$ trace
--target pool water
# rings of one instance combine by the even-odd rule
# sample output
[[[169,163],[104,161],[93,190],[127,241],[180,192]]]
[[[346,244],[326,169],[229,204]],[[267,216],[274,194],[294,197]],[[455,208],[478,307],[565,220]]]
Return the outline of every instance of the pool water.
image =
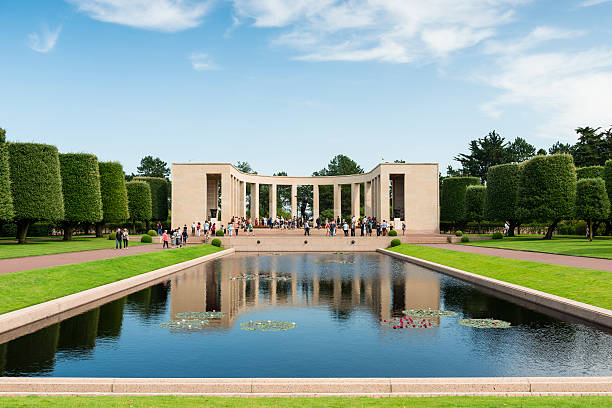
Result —
[[[476,286],[381,254],[299,254],[235,255],[187,269],[172,276],[166,281],[25,336],[0,345],[0,376],[112,377],[472,377],[495,376],[571,376],[612,375],[612,334],[597,327],[568,318],[560,319],[534,306],[523,307]],[[458,316],[430,318],[426,328],[395,329],[383,321],[401,317],[404,309],[430,309],[454,310]],[[219,319],[210,319],[206,326],[184,330],[160,327],[161,323],[174,320],[177,313],[219,311],[226,313]],[[257,320],[280,320],[295,324],[295,328],[282,331],[249,331],[241,329],[240,324]],[[510,322],[512,326],[506,329],[487,329],[468,327],[458,324],[459,318],[494,318]],[[231,280],[248,274],[261,276],[252,280]],[[281,280],[269,280],[265,276],[286,278]]]

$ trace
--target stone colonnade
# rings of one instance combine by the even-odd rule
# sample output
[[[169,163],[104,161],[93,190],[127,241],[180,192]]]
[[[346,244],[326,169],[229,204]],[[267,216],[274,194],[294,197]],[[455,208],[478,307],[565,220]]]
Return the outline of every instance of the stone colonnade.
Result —
[[[252,218],[260,218],[259,209],[259,192],[262,185],[269,185],[269,215],[274,218],[277,214],[277,187],[285,185],[291,186],[291,215],[298,216],[298,203],[297,190],[298,186],[313,186],[313,221],[319,217],[319,187],[326,185],[333,186],[333,207],[334,219],[341,215],[341,187],[349,184],[351,188],[351,216],[374,216],[380,221],[400,220],[406,223],[408,232],[435,233],[439,232],[438,171],[438,164],[381,163],[368,173],[342,176],[299,177],[281,176],[267,176],[242,173],[231,164],[189,164],[172,164],[172,226],[177,227],[194,222],[217,217],[217,211],[221,211],[221,223],[226,225],[232,217],[247,217],[247,185],[250,185],[250,206]],[[364,208],[361,212],[361,188],[362,184],[364,193]]]

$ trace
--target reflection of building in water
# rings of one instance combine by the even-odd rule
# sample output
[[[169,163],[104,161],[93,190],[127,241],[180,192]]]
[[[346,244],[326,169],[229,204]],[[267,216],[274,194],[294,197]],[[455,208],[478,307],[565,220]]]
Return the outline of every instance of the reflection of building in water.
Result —
[[[372,264],[314,264],[311,258],[309,264],[301,268],[297,261],[290,262],[277,256],[261,256],[256,258],[246,254],[227,258],[220,262],[211,262],[174,276],[171,282],[171,316],[184,312],[221,311],[225,313],[224,318],[210,320],[212,326],[230,327],[240,314],[268,306],[328,306],[337,318],[346,318],[358,308],[366,308],[376,317],[387,318],[401,316],[402,310],[421,308],[439,309],[440,300],[440,282],[437,274],[414,265],[399,263],[388,257],[377,257],[374,272]],[[232,277],[247,275],[291,276],[289,281],[270,280],[258,277],[252,280],[231,280]],[[393,274],[393,262],[401,267],[401,273]]]

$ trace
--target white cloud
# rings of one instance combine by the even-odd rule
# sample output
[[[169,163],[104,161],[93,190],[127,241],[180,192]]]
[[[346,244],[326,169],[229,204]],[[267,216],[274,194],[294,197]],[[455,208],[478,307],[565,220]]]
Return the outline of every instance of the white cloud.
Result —
[[[204,53],[195,53],[195,52],[191,54],[189,58],[192,64],[193,69],[198,71],[211,70],[216,70],[220,68],[214,63],[212,59],[208,54]]]
[[[580,3],[581,8],[582,7],[588,7],[597,5],[609,2],[611,0],[587,0]]]
[[[252,19],[256,27],[281,27],[287,30],[274,40],[274,44],[292,47],[302,53],[296,59],[322,61],[339,60],[350,61],[376,60],[402,63],[444,57],[453,52],[474,46],[493,36],[496,28],[511,21],[516,8],[529,0],[356,0],[234,0],[237,15],[243,18]]]
[[[29,47],[34,51],[42,53],[46,53],[52,50],[55,46],[62,28],[62,25],[58,26],[55,30],[50,30],[47,25],[43,25],[40,34],[35,32],[28,35],[29,43]]]
[[[510,54],[523,52],[532,49],[545,42],[553,40],[569,39],[583,36],[586,32],[577,30],[565,30],[553,27],[541,26],[536,28],[523,38],[510,42],[488,41],[485,45],[485,52],[491,54]]]
[[[170,32],[183,30],[195,27],[201,24],[203,16],[210,10],[213,0],[89,0],[67,0],[77,6],[78,10],[85,13],[94,19],[105,22],[109,22],[139,28]]]

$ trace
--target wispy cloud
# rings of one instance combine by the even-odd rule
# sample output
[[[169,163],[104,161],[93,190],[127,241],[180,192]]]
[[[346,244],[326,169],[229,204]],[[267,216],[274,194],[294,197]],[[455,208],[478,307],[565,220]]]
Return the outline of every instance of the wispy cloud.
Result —
[[[581,8],[582,7],[588,7],[597,5],[609,2],[610,0],[586,0],[580,3]]]
[[[66,0],[75,5],[79,11],[84,12],[92,18],[100,21],[109,22],[139,28],[170,32],[179,31],[199,26],[215,0]]]
[[[191,62],[193,69],[199,71],[212,70],[216,70],[220,69],[218,65],[216,65],[212,59],[208,54],[204,53],[195,53],[195,52],[190,55],[189,59]]]
[[[28,34],[28,44],[31,49],[37,52],[42,53],[46,53],[52,50],[55,46],[62,28],[62,25],[58,26],[55,30],[50,30],[47,25],[43,25],[40,33],[35,32]]]

